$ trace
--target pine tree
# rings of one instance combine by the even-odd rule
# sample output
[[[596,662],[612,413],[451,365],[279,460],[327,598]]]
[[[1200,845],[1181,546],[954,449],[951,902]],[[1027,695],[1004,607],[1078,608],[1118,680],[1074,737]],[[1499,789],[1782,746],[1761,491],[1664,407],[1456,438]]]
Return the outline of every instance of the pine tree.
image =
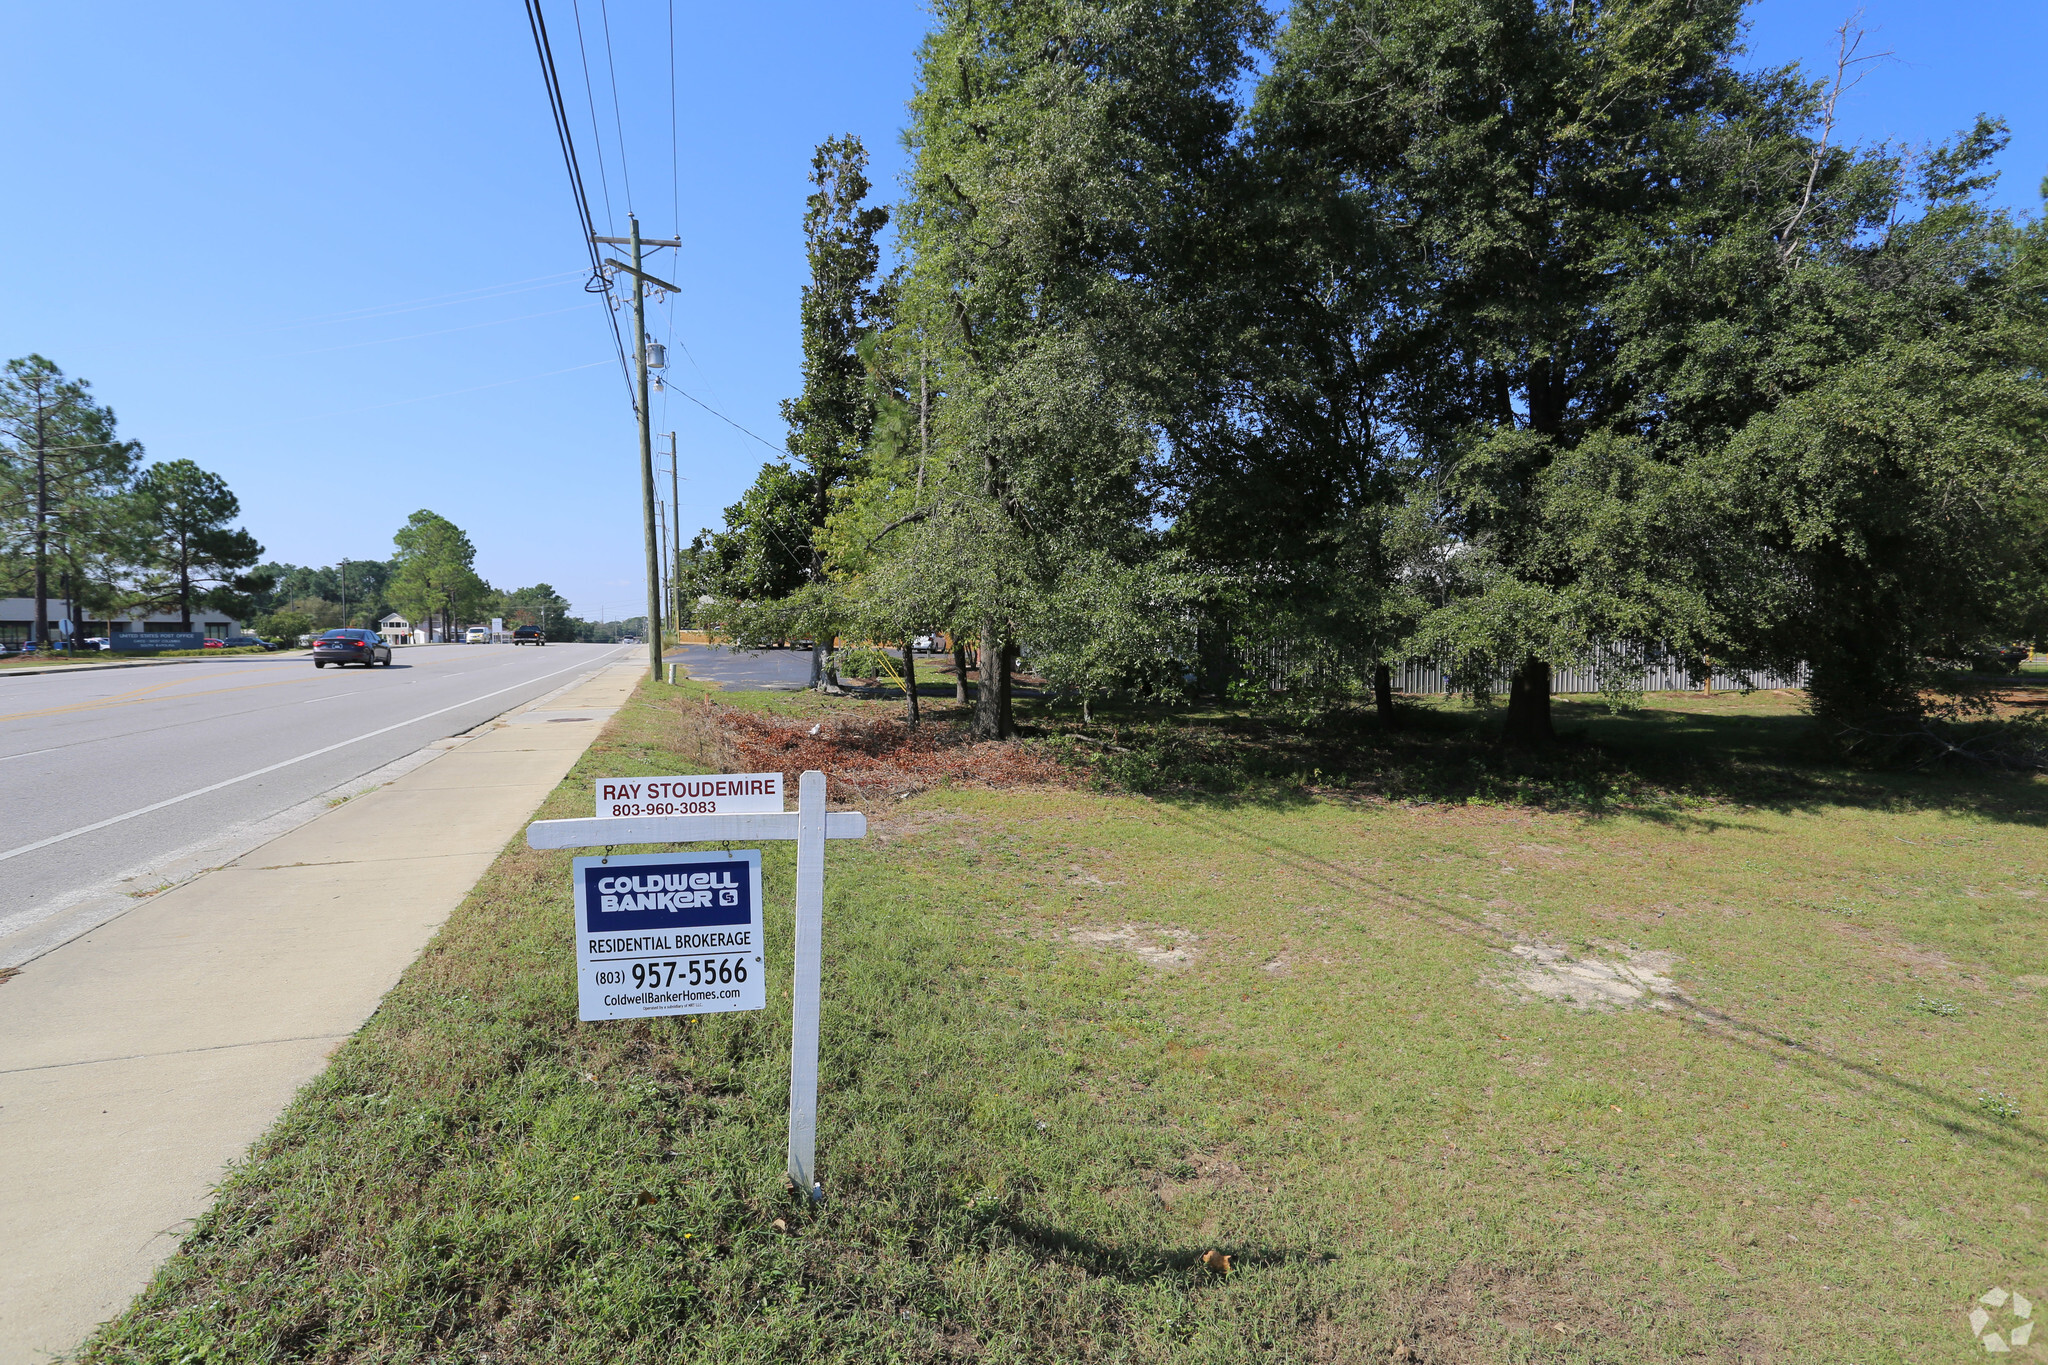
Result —
[[[186,459],[151,465],[137,481],[135,490],[146,517],[150,540],[147,576],[138,586],[143,603],[155,607],[177,606],[181,630],[191,632],[194,606],[208,607],[246,621],[254,611],[254,593],[268,586],[267,578],[246,572],[262,558],[263,548],[247,530],[228,525],[240,512],[239,502],[223,479]]]
[[[117,439],[114,411],[92,399],[88,382],[66,377],[58,366],[38,354],[9,361],[0,377],[0,538],[0,553],[24,565],[35,607],[30,637],[46,644],[54,566],[61,566],[68,588],[69,616],[79,615],[81,597],[98,596],[101,609],[112,609],[112,585],[125,561],[135,558],[135,509],[127,495],[143,451],[140,443]]]

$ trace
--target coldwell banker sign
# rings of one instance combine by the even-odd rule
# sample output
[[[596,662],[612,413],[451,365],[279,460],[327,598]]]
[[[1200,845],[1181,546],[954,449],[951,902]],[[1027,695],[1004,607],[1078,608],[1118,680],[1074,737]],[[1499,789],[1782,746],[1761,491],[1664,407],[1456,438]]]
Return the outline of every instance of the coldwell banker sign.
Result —
[[[580,1019],[599,1020],[765,1009],[760,852],[748,851],[578,857],[572,861],[576,918]]]

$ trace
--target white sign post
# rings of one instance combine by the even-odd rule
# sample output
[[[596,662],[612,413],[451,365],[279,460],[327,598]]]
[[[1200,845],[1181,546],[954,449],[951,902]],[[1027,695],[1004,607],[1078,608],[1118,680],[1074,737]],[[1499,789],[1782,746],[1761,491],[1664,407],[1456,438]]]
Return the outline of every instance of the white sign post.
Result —
[[[865,814],[827,811],[825,775],[815,770],[801,774],[797,812],[716,810],[702,813],[654,813],[531,822],[527,837],[532,849],[608,848],[624,844],[794,839],[798,844],[792,986],[792,1043],[787,1171],[792,1182],[816,1201],[824,1197],[814,1173],[825,841],[866,837]],[[589,894],[635,897],[630,915],[650,917],[649,926],[658,926],[663,916],[692,914],[716,908],[697,906],[694,892],[725,890],[723,884],[694,887],[698,869],[681,865],[713,862],[714,855],[661,854],[574,860],[578,870],[579,981],[583,975],[584,940],[593,912],[603,922],[602,899],[595,913],[587,908]],[[630,945],[595,955],[608,963],[591,971],[614,971],[613,963],[662,961],[684,956],[672,947]],[[717,996],[689,1010],[640,1008],[645,1000],[607,1017],[765,1007],[765,985],[757,976],[752,984],[762,992],[760,1004],[725,1003],[741,996]],[[624,980],[597,982],[598,995],[647,995],[646,973],[634,990],[629,968]],[[727,854],[728,858],[754,860],[753,943],[759,945],[758,851]],[[780,776],[755,774],[705,778],[625,779],[642,782],[734,781],[775,776],[779,806]],[[622,924],[618,937],[663,934],[662,928]],[[661,865],[662,886],[652,885],[654,873],[634,871],[634,867]],[[675,993],[664,964],[659,994]],[[693,884],[671,888],[667,878],[681,875]],[[670,929],[670,933],[705,933],[707,926]],[[649,878],[621,888],[616,877]],[[738,933],[737,920],[711,932]],[[592,865],[625,870],[590,875]],[[734,990],[740,983],[719,981],[717,991]],[[607,874],[614,879],[609,891],[597,885]],[[686,910],[673,898],[685,896],[693,903]],[[741,792],[736,797],[758,797],[761,793]]]

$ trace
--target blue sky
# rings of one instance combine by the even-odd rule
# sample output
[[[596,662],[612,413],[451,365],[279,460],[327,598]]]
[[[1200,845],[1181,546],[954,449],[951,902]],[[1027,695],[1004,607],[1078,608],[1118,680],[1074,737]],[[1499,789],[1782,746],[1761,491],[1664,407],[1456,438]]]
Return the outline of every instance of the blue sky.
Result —
[[[523,12],[513,2],[24,3],[1,3],[0,114],[10,132],[6,214],[0,214],[0,355],[40,351],[92,383],[153,458],[190,458],[228,478],[272,557],[306,564],[390,554],[390,534],[421,506],[443,513],[471,532],[483,574],[503,588],[550,580],[584,616],[637,614],[644,598],[635,437],[606,323],[582,285],[576,225]],[[799,226],[811,147],[849,130],[867,141],[878,185],[891,195],[903,161],[898,140],[925,11],[903,0],[721,4],[676,0],[675,129],[670,141],[669,4],[650,0],[580,0],[611,208],[598,181],[571,0],[548,0],[547,13],[598,216],[623,235],[629,202],[649,235],[682,237],[682,251],[654,253],[649,267],[683,287],[659,318],[679,386],[779,446],[778,402],[798,384],[796,305],[803,269]],[[2037,59],[2048,46],[2048,7],[2037,0],[1868,0],[1862,20],[1893,53],[1845,103],[1843,132],[1851,141],[1944,139],[1985,109],[2013,123],[2001,198],[2032,211],[2048,161],[2048,102]],[[684,533],[716,520],[771,452],[674,393],[654,403],[659,427],[680,433]],[[1752,8],[1753,61],[1831,65],[1841,0],[1765,0]]]

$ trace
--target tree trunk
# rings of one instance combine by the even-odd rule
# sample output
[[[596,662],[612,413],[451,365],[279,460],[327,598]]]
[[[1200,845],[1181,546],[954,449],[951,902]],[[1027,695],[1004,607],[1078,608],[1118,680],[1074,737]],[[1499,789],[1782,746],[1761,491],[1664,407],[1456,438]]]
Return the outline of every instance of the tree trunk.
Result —
[[[907,724],[910,729],[916,729],[920,721],[915,659],[915,637],[907,637],[904,643],[904,663],[903,676],[906,693]]]
[[[48,494],[46,440],[44,414],[39,398],[36,415],[36,443],[37,495],[34,543],[34,617],[30,638],[46,648],[48,644],[47,630],[48,610],[47,545]]]
[[[965,645],[956,636],[953,648],[953,657],[955,681],[955,701],[963,703],[969,701],[970,695],[967,680],[967,665]]]
[[[1383,729],[1393,729],[1397,724],[1391,681],[1391,667],[1385,663],[1379,663],[1374,667],[1373,687],[1376,712]]]
[[[1556,738],[1552,722],[1551,691],[1551,668],[1547,661],[1530,656],[1511,678],[1507,716],[1502,738],[1505,743],[1521,747],[1538,747],[1554,743]]]
[[[983,625],[980,654],[981,676],[974,706],[972,732],[977,738],[1002,740],[1013,737],[1014,729],[1011,702],[1010,667],[1015,651],[1014,643],[998,638],[996,626],[991,622]]]
[[[179,593],[181,617],[180,630],[188,633],[192,631],[190,556],[188,547],[181,544],[179,558]]]
[[[836,664],[837,638],[835,634],[828,642],[827,660],[825,666],[824,686],[829,690],[836,690],[841,686]]]
[[[815,638],[811,651],[810,674],[807,686],[810,690],[819,690],[822,686],[824,677],[823,660],[824,651]]]

